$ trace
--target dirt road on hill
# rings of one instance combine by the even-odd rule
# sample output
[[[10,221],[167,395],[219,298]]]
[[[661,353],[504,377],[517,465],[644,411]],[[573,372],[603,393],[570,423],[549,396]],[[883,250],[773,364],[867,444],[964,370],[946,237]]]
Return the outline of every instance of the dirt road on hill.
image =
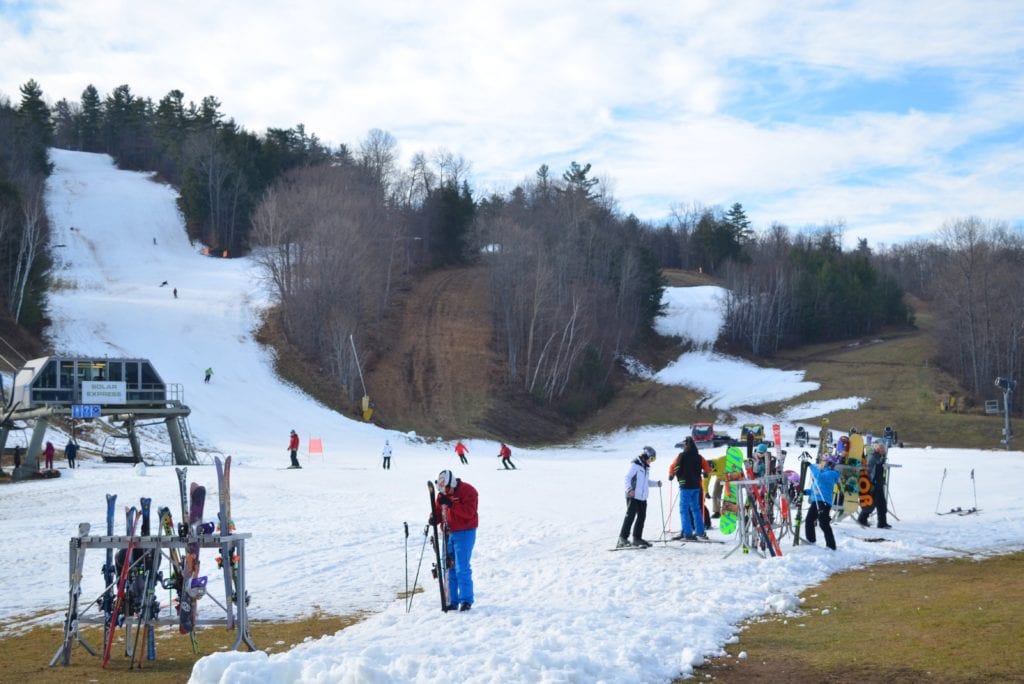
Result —
[[[368,391],[376,405],[375,422],[428,435],[444,435],[450,437],[479,432],[478,426],[489,409],[500,371],[498,358],[491,348],[493,332],[489,284],[485,270],[479,266],[436,271],[417,282],[403,303],[398,332],[367,374]]]

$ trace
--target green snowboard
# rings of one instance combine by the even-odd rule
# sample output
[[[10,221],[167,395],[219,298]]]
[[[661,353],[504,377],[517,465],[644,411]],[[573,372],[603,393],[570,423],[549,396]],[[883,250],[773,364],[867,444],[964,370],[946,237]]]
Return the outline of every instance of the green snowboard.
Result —
[[[722,505],[722,513],[719,525],[719,531],[723,534],[727,535],[732,533],[736,530],[738,521],[738,488],[731,484],[731,480],[743,479],[743,461],[744,455],[742,449],[734,446],[727,449],[725,460],[725,477],[726,481]]]

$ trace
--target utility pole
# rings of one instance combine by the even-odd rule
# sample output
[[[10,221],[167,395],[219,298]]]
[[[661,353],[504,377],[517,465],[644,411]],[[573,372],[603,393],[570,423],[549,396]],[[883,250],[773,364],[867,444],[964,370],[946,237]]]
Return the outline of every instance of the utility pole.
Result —
[[[1010,450],[1012,435],[1010,417],[1010,410],[1012,393],[1016,386],[1017,382],[1008,378],[997,377],[995,381],[995,386],[1002,389],[1004,398],[1004,421],[1003,440],[1000,441],[1005,445],[1006,450]]]

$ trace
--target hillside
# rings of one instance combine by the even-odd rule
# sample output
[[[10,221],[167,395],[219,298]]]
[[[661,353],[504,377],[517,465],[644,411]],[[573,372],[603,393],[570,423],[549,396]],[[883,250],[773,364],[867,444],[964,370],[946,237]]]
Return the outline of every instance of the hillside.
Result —
[[[568,437],[602,433],[624,427],[732,420],[732,415],[695,407],[700,394],[692,390],[633,378],[627,380],[610,403],[574,426],[563,418],[509,392],[501,381],[500,359],[494,348],[493,314],[483,269],[473,267],[433,272],[407,292],[390,345],[380,353],[367,375],[367,385],[378,407],[375,423],[427,435],[493,437],[526,444],[559,441]],[[782,403],[743,407],[744,412],[777,415],[788,405],[855,395],[871,399],[856,410],[839,411],[829,416],[836,430],[853,427],[880,432],[885,425],[893,425],[907,444],[997,449],[1003,418],[984,415],[979,406],[969,406],[959,412],[939,412],[940,401],[965,395],[955,380],[932,363],[934,322],[925,304],[916,300],[917,328],[892,329],[874,337],[786,350],[771,360],[756,360],[761,365],[806,371],[806,379],[821,384],[821,389]],[[665,274],[671,287],[715,283],[705,275],[674,271]],[[647,356],[653,363],[667,363],[680,349],[661,340],[659,348],[647,350]]]

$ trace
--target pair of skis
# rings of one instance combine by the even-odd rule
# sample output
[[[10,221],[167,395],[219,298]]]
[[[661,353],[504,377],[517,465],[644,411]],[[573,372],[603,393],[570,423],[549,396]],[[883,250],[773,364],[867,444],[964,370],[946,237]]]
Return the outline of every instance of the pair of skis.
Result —
[[[755,529],[760,539],[762,547],[767,549],[772,557],[781,556],[782,552],[769,519],[764,493],[759,485],[751,485],[751,491],[753,504],[751,508]],[[753,468],[753,434],[748,432],[747,439],[747,454],[746,475],[749,480],[756,480]],[[765,467],[768,472],[768,464],[766,463]]]
[[[449,586],[448,566],[450,559],[448,552],[447,543],[448,534],[447,525],[442,519],[441,511],[437,507],[435,485],[431,480],[427,484],[430,501],[431,513],[429,524],[432,529],[431,543],[435,556],[435,560],[432,570],[432,574],[438,581],[442,612],[447,612],[449,608]]]
[[[155,631],[152,623],[159,611],[159,603],[155,593],[156,584],[160,580],[159,567],[161,556],[159,549],[151,549],[144,552],[136,562],[140,564],[142,578],[140,595],[136,595],[136,609],[138,613],[134,645],[130,650],[130,662],[129,669],[134,669],[139,636],[145,630],[146,636],[147,660],[156,660],[155,639]],[[142,514],[141,533],[143,537],[150,536],[151,530],[150,512],[152,499],[143,497],[140,501]],[[142,660],[140,656],[139,661],[140,669]]]
[[[199,557],[200,547],[198,541],[190,541],[186,546],[181,569],[181,581],[178,593],[179,625],[179,633],[190,634],[194,653],[199,652],[197,635],[195,631],[197,602],[205,593],[206,577],[199,577]],[[186,491],[186,482],[187,468],[177,468],[182,512],[182,522],[179,526],[179,536],[194,539],[200,532],[206,495],[205,487],[194,482]]]
[[[981,509],[977,505],[977,498],[975,477],[973,468],[971,469],[970,476],[974,497],[974,506],[969,508],[956,507],[952,508],[948,511],[942,512],[939,511],[939,505],[941,501],[942,490],[947,474],[947,470],[944,467],[942,479],[940,483],[939,494],[936,507],[936,515],[947,515],[956,514],[962,516],[978,513]]]
[[[222,569],[225,588],[225,609],[228,629],[234,629],[234,602],[237,598],[234,594],[237,583],[237,571],[238,555],[234,544],[223,542],[220,549],[220,555],[217,560],[218,566]],[[215,457],[215,464],[217,472],[218,486],[219,519],[220,535],[225,536],[232,534],[234,530],[234,522],[231,517],[230,498],[230,470],[232,457],[228,455],[222,464],[220,457]]]
[[[117,590],[110,616],[109,627],[107,631],[102,663],[102,667],[106,668],[109,661],[115,633],[124,604],[126,584],[131,571],[133,553],[135,545],[135,533],[141,517],[135,507],[126,509],[129,532],[129,539],[117,585]]]

